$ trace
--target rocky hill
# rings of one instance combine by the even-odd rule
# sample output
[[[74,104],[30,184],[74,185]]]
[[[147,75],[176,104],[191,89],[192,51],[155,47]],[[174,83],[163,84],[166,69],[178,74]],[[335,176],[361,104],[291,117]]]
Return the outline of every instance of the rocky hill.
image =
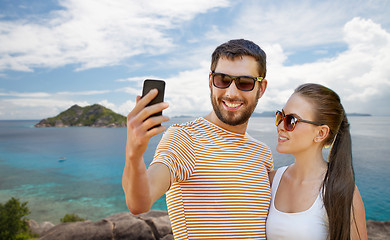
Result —
[[[109,109],[102,106],[98,104],[88,106],[84,107],[77,106],[79,105],[74,105],[65,111],[61,113],[54,117],[44,119],[35,125],[35,127],[63,127],[78,126],[101,127],[126,127],[126,117],[122,115],[116,113]]]

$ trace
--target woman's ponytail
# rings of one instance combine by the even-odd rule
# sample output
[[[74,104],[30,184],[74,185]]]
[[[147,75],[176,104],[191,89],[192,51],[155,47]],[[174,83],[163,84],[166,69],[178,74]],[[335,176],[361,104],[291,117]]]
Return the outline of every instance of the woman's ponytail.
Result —
[[[352,163],[352,154],[351,137],[349,127],[349,123],[345,112],[338,95],[333,90],[318,84],[307,83],[300,86],[296,89],[294,93],[299,94],[313,103],[315,121],[327,125],[330,129],[329,135],[324,142],[324,146],[331,146],[328,161],[328,169],[323,182],[322,194],[325,207],[328,215],[329,225],[329,240],[350,240],[351,213],[353,196],[355,185],[354,173]]]
[[[329,239],[350,239],[351,206],[352,206],[353,195],[355,187],[355,181],[352,160],[352,152],[351,139],[348,120],[344,112],[344,117],[341,123],[335,139],[329,154],[328,165],[328,169],[324,181],[324,192],[323,197],[329,220]]]

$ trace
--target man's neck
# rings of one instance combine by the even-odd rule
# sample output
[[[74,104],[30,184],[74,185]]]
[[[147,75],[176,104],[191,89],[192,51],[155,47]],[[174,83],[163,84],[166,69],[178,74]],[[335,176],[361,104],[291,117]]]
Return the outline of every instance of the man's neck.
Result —
[[[223,122],[218,118],[214,112],[210,112],[207,116],[203,117],[207,120],[222,128],[235,133],[244,134],[246,133],[248,122],[238,125],[235,126],[227,124]]]

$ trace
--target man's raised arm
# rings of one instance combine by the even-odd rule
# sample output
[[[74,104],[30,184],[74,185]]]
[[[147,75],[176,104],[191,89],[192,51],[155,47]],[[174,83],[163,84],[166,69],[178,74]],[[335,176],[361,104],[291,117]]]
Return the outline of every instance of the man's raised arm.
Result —
[[[154,126],[160,124],[169,120],[169,118],[164,116],[148,117],[167,108],[168,104],[164,102],[145,107],[151,100],[157,96],[158,90],[154,89],[142,98],[138,95],[136,105],[127,117],[127,131],[126,154],[126,161],[122,178],[122,185],[126,199],[126,203],[130,211],[134,214],[138,214],[149,211],[153,203],[168,190],[170,183],[170,173],[168,167],[162,164],[154,164],[147,170],[143,157],[149,142],[150,138],[164,131],[166,127],[162,126],[151,128]]]

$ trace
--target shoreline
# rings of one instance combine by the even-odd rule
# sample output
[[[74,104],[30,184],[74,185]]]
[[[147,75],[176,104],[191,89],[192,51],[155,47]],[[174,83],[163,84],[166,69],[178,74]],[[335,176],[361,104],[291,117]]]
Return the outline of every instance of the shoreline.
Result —
[[[144,230],[139,231],[139,226],[133,225],[130,220],[123,221],[124,217],[134,219],[143,219],[147,216],[153,217],[156,224],[161,224],[161,219],[165,219],[163,223],[165,229],[165,233],[171,236],[172,232],[167,211],[151,210],[146,213],[138,215],[134,215],[129,212],[122,212],[111,215],[96,221],[92,221],[88,220],[84,221],[69,223],[62,223],[55,225],[50,222],[37,223],[33,218],[28,221],[31,230],[45,239],[49,239],[59,232],[63,235],[71,235],[73,239],[78,232],[74,230],[82,227],[84,234],[89,234],[88,231],[96,232],[96,226],[100,226],[102,222],[114,222],[113,226],[115,226],[115,221],[122,221],[121,225],[125,227],[120,229],[132,229],[129,231],[134,231],[139,232],[136,234],[144,234],[148,231]],[[381,221],[367,220],[367,235],[369,240],[386,240],[390,235],[390,221]],[[116,234],[122,234],[124,233],[116,232]],[[172,235],[169,239],[173,239]]]
[[[84,218],[87,216],[81,215],[77,214],[79,213],[74,213],[75,214],[79,215],[78,216],[86,219],[86,221],[90,221],[95,222],[108,217],[112,215],[128,213],[130,213],[130,211],[123,211],[118,213],[108,214],[110,215],[105,217],[92,219]],[[51,221],[50,219],[46,219],[41,217],[40,219],[43,219],[40,221],[36,221],[36,219],[27,217],[29,220],[33,220],[39,223],[49,222],[55,224],[55,225],[60,224],[60,221]],[[369,222],[371,224],[378,223],[388,223],[390,227],[390,220],[386,220],[382,221],[380,220],[366,219],[367,224],[367,226]],[[155,209],[151,209],[149,212],[153,211],[157,211],[164,212],[168,214],[168,211],[164,210]],[[68,214],[70,214],[74,212],[68,212]],[[62,216],[57,219],[64,217]]]
[[[71,200],[65,199],[55,199],[45,198],[42,196],[36,196],[28,195],[21,196],[15,193],[14,191],[0,190],[0,199],[5,199],[1,202],[5,202],[14,197],[18,199],[22,202],[28,202],[27,206],[28,206],[31,213],[25,217],[32,219],[39,223],[50,222],[56,225],[60,223],[60,219],[64,217],[67,214],[77,214],[78,216],[91,221],[97,221],[113,214],[128,212],[124,201],[123,203],[123,207],[119,208],[118,206],[113,209],[113,208],[106,204],[96,202],[92,199],[86,199],[89,201],[80,201],[80,199],[75,199]],[[160,200],[153,205],[151,210],[154,210],[167,212],[167,210],[162,207],[165,206],[165,200],[159,199]],[[368,219],[367,217],[366,222],[378,222],[376,223],[390,222],[390,218],[384,220]]]

